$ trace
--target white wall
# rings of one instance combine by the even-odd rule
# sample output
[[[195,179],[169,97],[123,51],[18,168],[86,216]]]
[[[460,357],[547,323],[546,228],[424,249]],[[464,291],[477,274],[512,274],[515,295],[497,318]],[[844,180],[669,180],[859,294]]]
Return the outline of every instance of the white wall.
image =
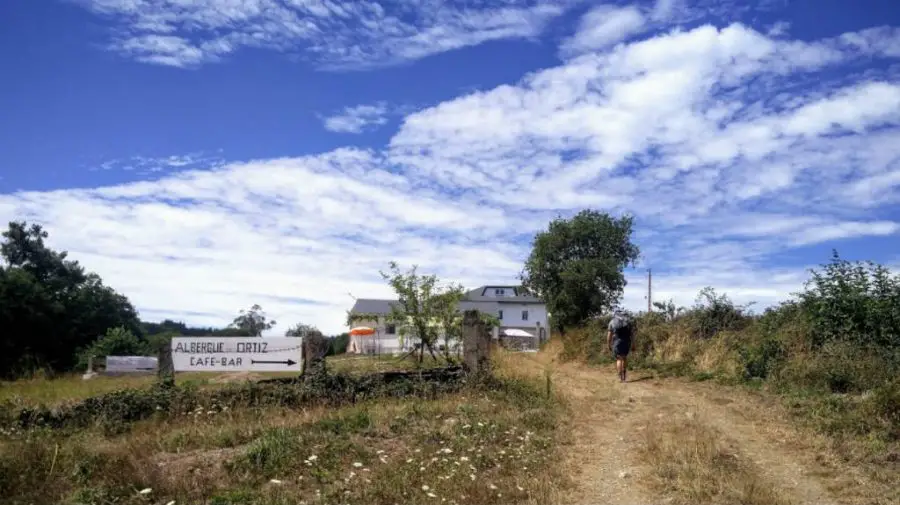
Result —
[[[535,327],[537,322],[540,322],[541,327],[547,328],[547,315],[546,306],[542,304],[532,304],[502,303],[499,308],[503,311],[503,317],[500,322],[502,326],[529,327]],[[528,321],[522,320],[522,310],[528,310]]]

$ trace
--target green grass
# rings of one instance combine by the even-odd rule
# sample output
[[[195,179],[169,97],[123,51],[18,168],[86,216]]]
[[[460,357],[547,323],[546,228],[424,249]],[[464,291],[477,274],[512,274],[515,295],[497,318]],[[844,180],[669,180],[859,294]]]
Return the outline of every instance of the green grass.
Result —
[[[73,400],[79,400],[126,388],[148,388],[157,381],[156,376],[151,374],[108,376],[98,375],[88,380],[84,380],[81,374],[64,374],[53,378],[42,377],[0,382],[0,404],[10,402],[19,406],[54,405]],[[343,373],[358,374],[396,370],[413,370],[421,368],[432,368],[448,365],[443,359],[435,360],[428,356],[421,365],[413,359],[402,360],[392,356],[362,356],[347,354],[328,357],[327,364],[329,370]],[[287,377],[298,375],[294,373],[276,372],[245,374],[193,373],[178,373],[175,378],[179,384],[191,384],[201,387],[215,387],[230,382],[263,378]]]

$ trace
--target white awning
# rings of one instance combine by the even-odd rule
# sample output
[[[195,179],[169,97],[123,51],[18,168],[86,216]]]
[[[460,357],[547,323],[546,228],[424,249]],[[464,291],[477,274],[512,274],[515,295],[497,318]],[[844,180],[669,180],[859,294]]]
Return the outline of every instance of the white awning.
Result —
[[[525,331],[520,329],[511,328],[509,329],[505,329],[500,332],[505,336],[516,337],[533,337],[535,336]]]

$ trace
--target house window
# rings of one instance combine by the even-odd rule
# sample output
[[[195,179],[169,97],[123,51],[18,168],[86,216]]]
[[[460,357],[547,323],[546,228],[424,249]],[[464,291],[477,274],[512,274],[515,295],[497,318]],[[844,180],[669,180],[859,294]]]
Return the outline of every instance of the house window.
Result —
[[[503,312],[504,311],[500,310],[498,312],[498,317],[501,321],[503,318]]]
[[[386,324],[386,331],[385,329],[386,334],[395,334],[396,332],[396,325],[392,324],[388,324],[387,326]]]
[[[495,296],[505,296],[505,290],[506,289],[498,288],[494,290]]]
[[[528,321],[528,310],[523,310],[522,313],[522,320],[524,321]]]

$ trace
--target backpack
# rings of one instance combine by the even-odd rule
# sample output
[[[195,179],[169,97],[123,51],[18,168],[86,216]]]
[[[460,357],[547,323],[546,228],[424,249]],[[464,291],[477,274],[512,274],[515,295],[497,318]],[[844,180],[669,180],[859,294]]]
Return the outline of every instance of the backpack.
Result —
[[[630,314],[624,313],[614,315],[610,324],[613,329],[614,327],[614,337],[619,338],[632,338],[636,328],[636,322]]]

